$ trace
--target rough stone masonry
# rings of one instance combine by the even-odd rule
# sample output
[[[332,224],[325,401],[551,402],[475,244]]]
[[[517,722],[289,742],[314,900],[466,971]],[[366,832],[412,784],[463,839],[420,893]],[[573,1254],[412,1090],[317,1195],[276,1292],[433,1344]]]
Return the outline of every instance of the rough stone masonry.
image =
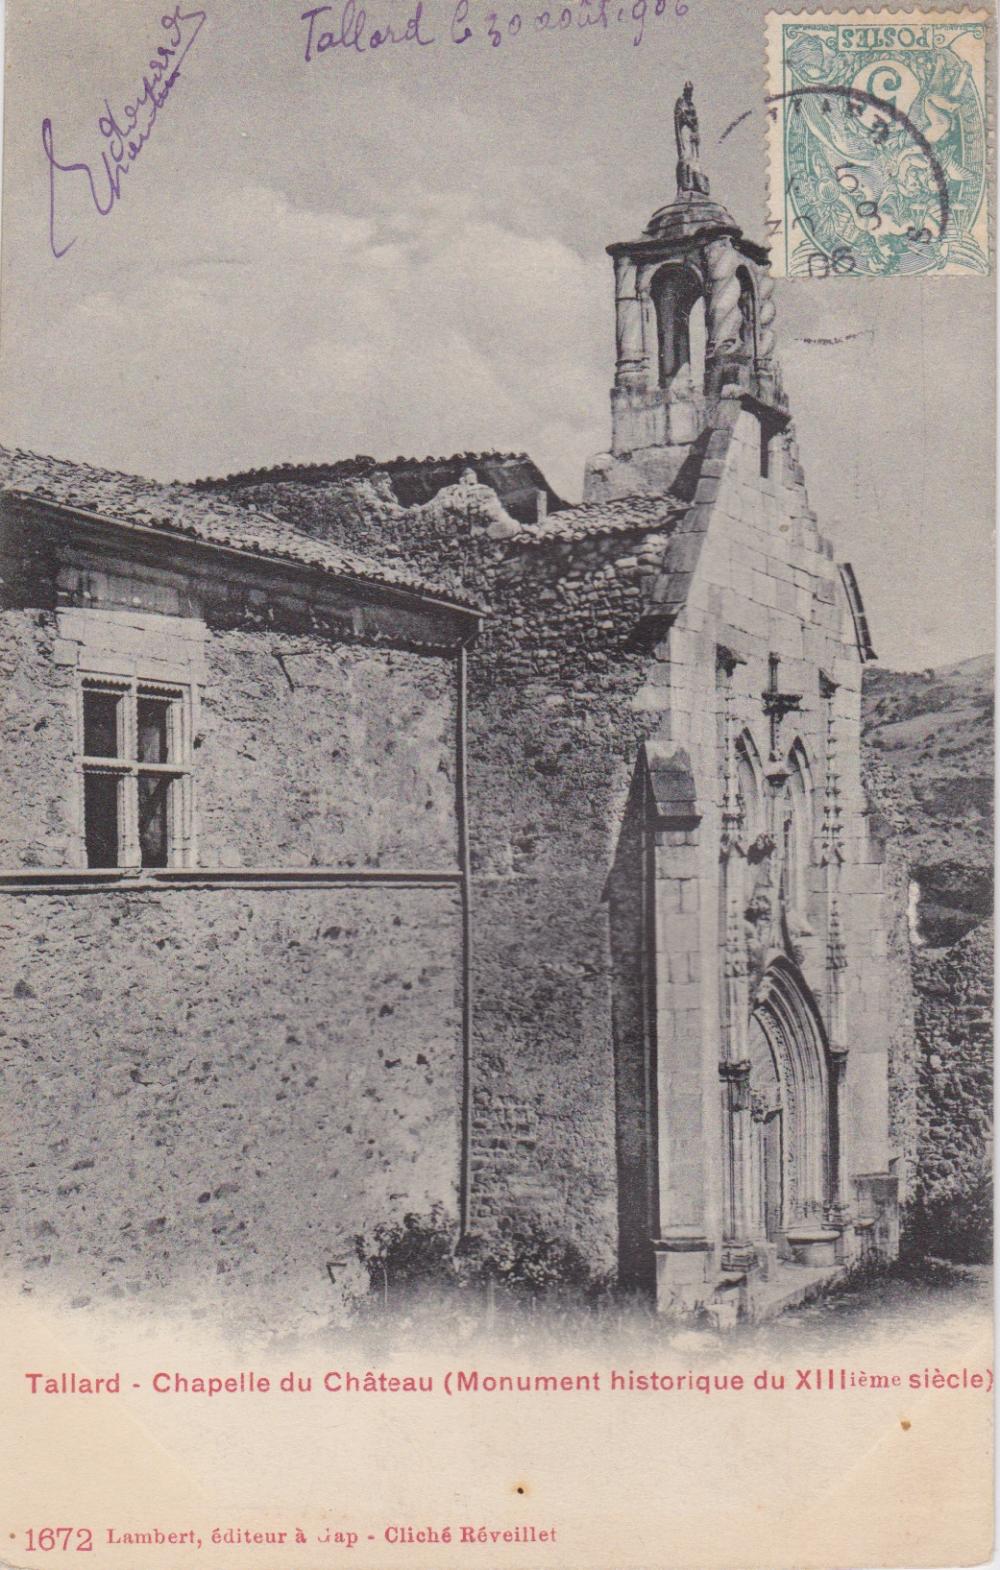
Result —
[[[766,256],[709,195],[707,176],[682,163],[677,196],[635,240],[613,246],[618,347],[610,449],[589,463],[582,505],[565,506],[526,457],[328,464],[168,487],[18,452],[4,458],[0,912],[7,1167],[2,1191],[6,1267],[27,1289],[81,1304],[122,1296],[284,1322],[328,1311],[332,1294],[358,1286],[352,1238],[438,1204],[469,1234],[521,1222],[578,1245],[593,1267],[654,1294],[664,1310],[702,1305],[765,1313],[822,1270],[895,1251],[913,1141],[912,1005],[900,880],[859,780],[860,679],[873,650],[858,588],[811,513],[778,364]]]

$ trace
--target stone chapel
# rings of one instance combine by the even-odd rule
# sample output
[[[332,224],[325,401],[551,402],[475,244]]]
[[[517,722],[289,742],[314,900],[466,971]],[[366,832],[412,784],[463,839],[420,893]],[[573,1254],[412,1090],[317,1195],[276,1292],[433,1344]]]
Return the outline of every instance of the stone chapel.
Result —
[[[265,1319],[279,1299],[322,1313],[331,1293],[349,1288],[352,1239],[383,1222],[442,1205],[460,1233],[484,1235],[518,1215],[579,1246],[593,1266],[675,1308],[767,1313],[854,1259],[895,1255],[913,1152],[912,1011],[901,879],[860,784],[860,678],[874,652],[857,583],[811,512],[779,365],[768,257],[709,193],[690,83],[677,105],[677,192],[636,238],[611,244],[617,346],[609,449],[589,461],[580,505],[562,503],[526,456],[341,461],[168,486],[21,452],[4,454],[0,645],[0,973],[7,1120],[0,1194],[5,1270],[31,1289],[85,1305],[106,1296],[236,1305]]]

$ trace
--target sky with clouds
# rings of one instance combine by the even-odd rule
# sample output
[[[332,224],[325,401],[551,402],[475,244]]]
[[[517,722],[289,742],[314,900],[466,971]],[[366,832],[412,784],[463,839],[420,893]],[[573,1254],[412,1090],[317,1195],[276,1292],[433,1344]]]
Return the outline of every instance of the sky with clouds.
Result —
[[[529,451],[564,496],[578,498],[585,457],[607,446],[613,327],[609,241],[634,235],[673,192],[672,103],[686,76],[695,80],[705,162],[716,194],[752,236],[761,236],[763,208],[763,0],[688,0],[685,16],[650,2],[640,45],[631,16],[607,29],[508,36],[494,49],[485,33],[492,0],[469,0],[470,40],[450,42],[455,0],[424,0],[422,30],[435,43],[388,46],[376,54],[334,49],[306,63],[303,4],[277,0],[202,0],[206,19],[110,214],[98,216],[78,172],[57,179],[58,258],[49,247],[49,188],[40,127],[48,117],[58,161],[98,163],[104,142],[97,118],[134,100],[150,53],[163,38],[160,0],[16,0],[8,8],[0,438],[8,443],[168,479],[280,462],[495,448]],[[792,281],[778,285],[780,348],[814,507],[861,581],[878,649],[888,663],[913,668],[981,653],[992,640],[992,282],[940,279]],[[411,0],[369,0],[370,25],[406,25]],[[496,5],[500,23],[517,10]]]

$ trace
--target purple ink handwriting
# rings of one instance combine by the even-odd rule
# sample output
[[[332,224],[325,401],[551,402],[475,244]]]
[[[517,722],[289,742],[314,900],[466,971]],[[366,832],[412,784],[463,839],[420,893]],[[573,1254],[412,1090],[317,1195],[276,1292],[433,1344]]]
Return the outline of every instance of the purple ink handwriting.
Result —
[[[358,0],[339,0],[335,3],[318,5],[302,13],[300,20],[307,25],[303,58],[310,64],[331,51],[363,55],[388,45],[409,44],[426,47],[442,42],[460,46],[481,43],[495,49],[530,36],[593,29],[604,32],[619,27],[631,29],[633,47],[641,45],[649,22],[666,17],[683,17],[689,12],[688,0],[576,0],[535,9],[536,4],[520,10],[516,0],[509,0],[492,8],[488,0],[443,0],[442,21],[433,23],[423,0],[418,0],[407,15],[388,21],[380,17],[375,26]]]
[[[177,4],[172,11],[159,20],[167,39],[158,45],[143,77],[141,87],[134,99],[114,110],[106,97],[96,125],[103,142],[99,158],[93,163],[82,161],[63,162],[56,154],[52,118],[45,118],[42,123],[42,141],[49,172],[49,242],[54,258],[63,258],[76,242],[76,236],[65,240],[57,220],[58,193],[66,176],[83,176],[96,212],[102,217],[108,216],[122,196],[122,181],[148,141],[159,114],[179,78],[181,65],[208,17],[202,9],[184,13]]]
[[[418,0],[411,14],[404,22],[386,23],[380,27],[371,27],[365,10],[353,0],[343,0],[338,14],[333,5],[325,4],[303,13],[301,20],[308,22],[308,34],[305,49],[305,58],[308,63],[328,51],[338,47],[360,53],[372,52],[385,45],[411,42],[424,47],[434,44],[435,38],[427,34],[422,0]],[[329,24],[317,26],[317,19],[326,14],[330,19]]]

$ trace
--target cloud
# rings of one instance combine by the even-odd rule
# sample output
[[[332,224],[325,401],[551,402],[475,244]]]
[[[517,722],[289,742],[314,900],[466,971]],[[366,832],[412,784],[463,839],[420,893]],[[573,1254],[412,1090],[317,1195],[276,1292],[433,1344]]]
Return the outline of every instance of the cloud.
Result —
[[[83,459],[169,476],[216,472],[283,460],[328,460],[360,451],[382,456],[500,447],[532,451],[559,489],[577,492],[583,459],[606,440],[603,417],[610,358],[606,265],[582,259],[557,238],[513,232],[492,218],[452,212],[440,202],[430,223],[425,201],[386,220],[302,208],[274,189],[251,185],[215,201],[207,234],[202,199],[181,204],[154,258],[121,267],[103,286],[63,302],[41,329],[19,338],[15,311],[6,344],[8,385],[19,392],[7,405],[5,439]]]

